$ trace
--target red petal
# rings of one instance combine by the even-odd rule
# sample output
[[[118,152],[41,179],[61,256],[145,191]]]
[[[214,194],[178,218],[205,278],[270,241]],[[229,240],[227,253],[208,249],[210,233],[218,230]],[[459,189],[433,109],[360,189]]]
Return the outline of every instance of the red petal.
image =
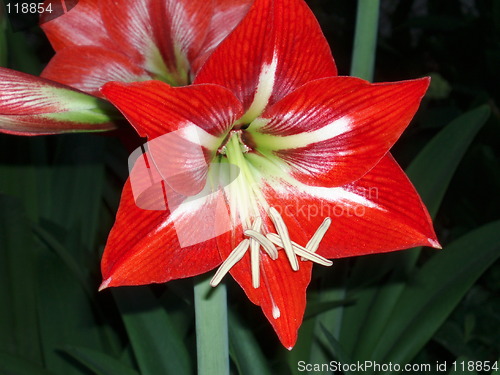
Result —
[[[198,46],[198,49],[192,48],[188,55],[191,62],[191,67],[192,71],[195,76],[203,64],[213,51],[229,34],[234,29],[247,13],[253,0],[214,0],[212,5],[213,9],[210,9],[212,16],[204,39],[202,45]],[[206,14],[202,16],[206,19]]]
[[[133,62],[144,67],[148,71],[172,84],[180,85],[187,84],[189,67],[187,56],[193,47],[196,51],[205,37],[211,17],[206,17],[209,10],[210,2],[197,0],[193,2],[179,1],[168,1],[164,2],[149,0],[134,1],[125,6],[121,3],[110,0],[102,0],[101,5],[102,18],[111,39],[120,47],[120,52],[130,57]]]
[[[420,246],[439,247],[429,214],[411,183],[389,153],[372,170],[359,180],[351,184],[337,188],[327,188],[302,185],[298,187],[289,187],[280,191],[267,191],[266,195],[275,194],[288,225],[291,217],[300,222],[306,236],[310,237],[326,217],[330,217],[332,222],[317,253],[328,258],[339,258],[391,251]]]
[[[198,193],[204,186],[208,165],[221,145],[233,124],[242,114],[241,105],[229,90],[215,85],[203,85],[175,88],[158,81],[149,81],[140,83],[128,84],[111,83],[105,85],[102,91],[105,96],[120,109],[141,136],[147,136],[149,140],[148,146],[155,164],[170,186],[180,193],[190,195]]]
[[[217,137],[225,135],[235,121],[240,117],[242,112],[241,105],[233,95],[225,88],[214,85],[193,85],[186,87],[172,87],[160,81],[148,81],[127,84],[114,82],[108,83],[103,87],[102,92],[111,102],[119,108],[136,129],[139,135],[152,139],[183,127],[189,124],[193,124],[210,134]]]
[[[127,71],[133,66],[139,66],[153,76],[177,85],[186,84],[189,78],[189,61],[198,69],[217,45],[221,41],[228,35],[248,10],[250,0],[169,0],[165,1],[139,0],[126,5],[112,0],[80,0],[77,6],[68,13],[49,21],[47,17],[42,17],[43,29],[57,52],[69,47],[84,46],[103,47],[110,55],[118,53],[128,57],[127,63],[120,62]],[[58,77],[56,69],[50,77]],[[68,59],[69,67],[76,65]],[[106,75],[97,78],[105,79]],[[72,76],[68,73],[66,79]],[[114,57],[112,63],[116,63]]]
[[[321,255],[334,258],[390,251],[420,246],[427,246],[441,249],[438,241],[428,212],[417,192],[408,178],[390,154],[388,154],[368,173],[359,180],[349,185],[348,189],[370,200],[383,209],[366,208],[365,212],[357,212],[355,221],[346,211],[341,217],[332,217],[336,235],[326,237],[325,242],[317,252]],[[351,206],[350,214],[354,212]]]
[[[130,180],[128,180],[124,188],[115,224],[109,236],[102,260],[101,268],[104,281],[102,287],[128,285],[139,285],[153,283],[162,283],[174,279],[188,277],[204,273],[222,263],[216,245],[216,240],[212,238],[193,245],[182,247],[178,237],[181,233],[185,237],[189,238],[190,234],[198,236],[199,225],[204,218],[196,218],[200,211],[194,210],[190,212],[186,209],[173,220],[168,209],[153,211],[139,208],[134,200]],[[142,205],[159,208],[162,204],[166,205],[161,189],[153,192],[149,191],[140,198]],[[134,175],[146,172],[135,170]]]
[[[249,253],[230,270],[231,274],[243,289],[250,300],[261,308],[276,332],[282,344],[291,351],[297,339],[298,330],[302,322],[306,304],[306,290],[311,278],[312,263],[299,261],[300,267],[298,271],[293,271],[284,253],[280,250],[278,260],[271,260],[266,253],[261,252],[261,265],[260,288],[254,288],[252,284],[250,258]],[[233,236],[229,233],[219,237],[217,242],[221,256],[224,260],[229,255],[243,237],[241,231]],[[292,240],[301,243],[303,240],[302,233],[290,224],[289,229],[291,233],[296,233],[295,238],[292,234]]]
[[[190,61],[196,58],[202,47],[202,45],[208,31],[213,10],[213,5],[211,1],[203,0],[179,0],[171,1],[158,1],[153,4],[153,28],[163,57],[166,65],[169,71],[176,71],[183,68],[180,64],[179,55]]]
[[[99,7],[100,0],[80,0],[76,6],[69,12],[48,22],[43,23],[41,26],[55,50],[58,51],[66,47],[84,45],[89,45],[100,46],[109,48],[113,46],[108,37],[108,35],[101,18]]]
[[[363,176],[385,155],[408,125],[416,111],[429,83],[429,78],[393,83],[371,84],[360,79],[349,77],[333,77],[310,82],[295,91],[267,110],[262,117],[269,121],[263,124],[257,120],[248,130],[253,133],[255,143],[259,151],[267,150],[274,153],[289,164],[293,176],[306,184],[324,186],[341,186],[356,180]]]
[[[89,46],[78,46],[65,49],[56,53],[42,73],[43,77],[65,84],[96,96],[101,96],[100,89],[104,84],[111,81],[130,82],[151,79],[151,76],[139,66],[132,63],[128,57],[118,52],[112,50],[99,47]],[[78,55],[78,59],[74,58]]]
[[[150,16],[151,0],[138,0],[125,4],[111,0],[100,0],[100,11],[102,15],[103,22],[110,37],[116,44],[124,54],[130,57],[137,63],[142,63],[146,54],[156,45],[153,35],[153,27]]]
[[[336,75],[336,68],[327,43],[313,14],[302,0],[291,2],[287,0],[256,0],[248,14],[234,31],[224,40],[207,61],[196,78],[194,83],[216,83],[229,88],[243,102],[245,110],[249,109],[256,96],[260,103],[251,110],[260,113],[268,102],[273,103],[310,80]]]
[[[179,58],[179,51],[191,64],[191,73],[194,75],[217,46],[234,28],[241,20],[249,8],[251,0],[172,0],[163,2],[155,2],[153,10],[153,21],[154,33],[156,37],[166,64],[170,71],[175,71],[181,69]]]

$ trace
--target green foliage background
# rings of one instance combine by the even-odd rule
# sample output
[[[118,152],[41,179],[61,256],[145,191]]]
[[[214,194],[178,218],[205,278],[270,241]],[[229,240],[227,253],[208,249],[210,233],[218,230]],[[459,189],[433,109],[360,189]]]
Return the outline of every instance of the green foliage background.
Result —
[[[296,348],[290,352],[282,348],[260,310],[251,304],[237,286],[228,281],[231,370],[234,374],[298,374],[297,361],[312,363],[375,361],[382,363],[448,363],[448,373],[453,360],[497,361],[500,356],[500,198],[500,90],[500,2],[493,0],[462,1],[382,0],[374,81],[391,81],[433,75],[432,86],[415,120],[393,150],[396,159],[404,166],[433,216],[443,251],[423,249],[337,261],[331,269],[315,269],[308,297],[308,308]],[[192,279],[152,287],[122,288],[96,293],[100,282],[99,261],[118,204],[121,187],[127,175],[127,152],[113,134],[98,136],[86,134],[28,138],[0,134],[0,374],[43,375],[133,375],[190,374],[196,371],[196,360]],[[0,65],[37,75],[53,53],[41,32],[36,28],[14,33],[3,13],[0,19]],[[355,1],[333,0],[309,1],[332,47],[341,75],[349,74],[356,10]]]

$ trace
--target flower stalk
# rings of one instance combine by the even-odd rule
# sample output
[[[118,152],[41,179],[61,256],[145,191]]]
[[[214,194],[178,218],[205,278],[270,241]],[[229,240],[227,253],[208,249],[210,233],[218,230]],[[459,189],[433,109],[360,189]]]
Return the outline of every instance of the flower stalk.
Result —
[[[373,81],[378,29],[379,9],[380,0],[358,0],[358,6],[357,10],[355,34],[351,68],[350,75],[370,81]]]
[[[197,350],[197,366],[199,375],[208,375],[212,374],[229,375],[228,323],[227,312],[226,286],[222,282],[217,288],[213,288],[210,284],[210,279],[205,276],[201,276],[195,279],[194,293],[195,305],[196,332]]]

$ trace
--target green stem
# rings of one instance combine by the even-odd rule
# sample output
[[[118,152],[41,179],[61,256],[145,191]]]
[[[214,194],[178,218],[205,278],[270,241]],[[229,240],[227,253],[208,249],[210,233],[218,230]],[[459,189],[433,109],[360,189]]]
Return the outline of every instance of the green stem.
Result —
[[[210,285],[210,279],[205,276],[201,276],[196,279],[194,288],[197,348],[198,370],[198,375],[229,375],[228,328],[227,306],[226,299],[226,286],[222,283],[213,289]]]
[[[355,35],[351,69],[351,75],[370,81],[373,80],[378,25],[379,11],[379,0],[358,0],[358,4]]]

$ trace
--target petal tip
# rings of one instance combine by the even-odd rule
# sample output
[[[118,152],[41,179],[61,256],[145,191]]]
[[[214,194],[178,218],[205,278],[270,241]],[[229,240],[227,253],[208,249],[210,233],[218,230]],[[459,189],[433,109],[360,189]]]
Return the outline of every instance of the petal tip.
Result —
[[[442,249],[442,247],[438,241],[434,239],[430,238],[427,239],[429,244],[430,244],[430,246],[436,249]]]
[[[112,277],[110,277],[108,278],[102,282],[98,289],[99,292],[109,287],[110,284],[112,280]]]
[[[429,85],[430,87],[431,81],[431,77],[429,76],[425,76],[427,77],[423,77],[422,79],[425,83],[426,85],[426,89],[428,89]]]

